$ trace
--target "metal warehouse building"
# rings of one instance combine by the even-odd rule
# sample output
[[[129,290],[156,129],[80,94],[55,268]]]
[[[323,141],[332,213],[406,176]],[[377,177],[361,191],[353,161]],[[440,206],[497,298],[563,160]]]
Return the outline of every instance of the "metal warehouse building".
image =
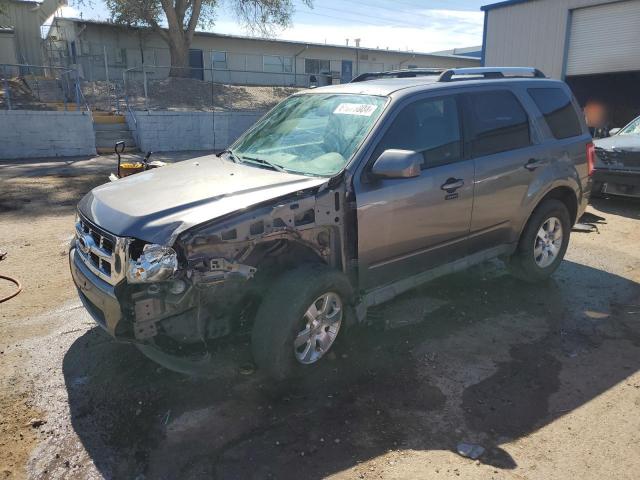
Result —
[[[485,20],[482,63],[487,66],[533,66],[540,69],[549,76],[566,80],[583,106],[592,99],[605,103],[610,107],[614,126],[621,126],[640,112],[640,0],[510,0],[484,6]]]

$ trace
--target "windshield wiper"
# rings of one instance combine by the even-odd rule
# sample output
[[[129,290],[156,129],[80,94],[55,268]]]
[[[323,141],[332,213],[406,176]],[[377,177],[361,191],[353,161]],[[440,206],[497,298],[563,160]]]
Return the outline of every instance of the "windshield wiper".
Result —
[[[241,156],[241,161],[247,161],[256,163],[267,166],[274,170],[284,173],[288,172],[282,167],[276,164],[270,162],[266,160],[252,157]]]
[[[215,155],[219,158],[223,157],[222,156],[222,155],[227,154],[231,160],[235,163],[239,163],[239,161],[232,149],[225,149]]]

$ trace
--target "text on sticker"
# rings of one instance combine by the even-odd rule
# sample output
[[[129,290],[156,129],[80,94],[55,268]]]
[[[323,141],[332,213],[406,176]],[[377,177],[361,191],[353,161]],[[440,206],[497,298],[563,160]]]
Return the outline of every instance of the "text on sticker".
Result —
[[[376,105],[367,104],[345,103],[340,103],[336,108],[333,113],[335,114],[352,115],[367,116],[371,116],[376,109],[378,109]]]

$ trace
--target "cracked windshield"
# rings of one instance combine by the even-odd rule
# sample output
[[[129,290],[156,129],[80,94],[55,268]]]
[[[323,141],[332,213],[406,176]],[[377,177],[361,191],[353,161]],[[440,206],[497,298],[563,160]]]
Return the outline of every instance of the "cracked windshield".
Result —
[[[240,140],[233,151],[242,161],[267,163],[291,172],[315,175],[327,176],[336,174],[345,166],[383,110],[385,102],[385,97],[360,95],[306,94],[292,97],[282,103],[263,119],[254,130]]]

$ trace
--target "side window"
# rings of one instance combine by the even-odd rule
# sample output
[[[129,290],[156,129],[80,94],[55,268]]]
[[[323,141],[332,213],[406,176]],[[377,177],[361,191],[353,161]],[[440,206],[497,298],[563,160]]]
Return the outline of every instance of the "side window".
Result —
[[[472,156],[476,157],[483,156],[525,147],[531,144],[528,117],[524,109],[514,94],[509,91],[488,91],[484,92],[471,93],[466,96],[467,101],[465,111],[466,115],[465,122],[469,147]]]
[[[563,139],[581,135],[583,130],[570,98],[565,91],[559,88],[530,88],[528,92],[543,115],[553,135],[557,139]]]
[[[423,168],[431,168],[457,161],[462,158],[461,134],[458,114],[457,101],[455,97],[450,96],[418,101],[405,107],[394,120],[374,153],[375,159],[386,149],[398,149],[416,151],[422,153],[424,159]]]
[[[224,70],[228,69],[227,60],[227,53],[223,51],[214,51],[211,53],[212,63],[213,69]]]

